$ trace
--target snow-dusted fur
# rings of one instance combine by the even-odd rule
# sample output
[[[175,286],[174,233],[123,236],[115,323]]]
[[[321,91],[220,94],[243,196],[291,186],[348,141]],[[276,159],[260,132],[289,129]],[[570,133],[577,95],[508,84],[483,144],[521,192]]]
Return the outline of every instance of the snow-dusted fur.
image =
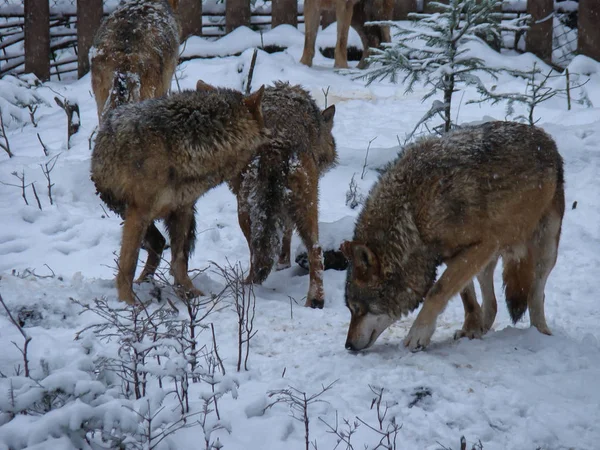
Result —
[[[300,87],[278,82],[265,90],[262,104],[265,126],[271,130],[273,138],[255,158],[239,178],[229,184],[237,197],[239,222],[247,240],[251,255],[251,266],[248,282],[263,283],[272,269],[279,254],[279,268],[290,267],[290,250],[292,230],[295,226],[309,253],[310,284],[306,305],[314,307],[322,307],[324,302],[322,282],[322,252],[318,242],[318,178],[328,169],[333,166],[336,160],[335,142],[331,133],[335,108],[333,106],[321,112],[309,93]]]
[[[467,288],[472,279],[502,255],[507,302],[513,320],[518,320],[529,306],[531,322],[542,333],[551,334],[544,317],[544,288],[547,277],[554,266],[564,210],[563,163],[553,140],[539,128],[510,122],[492,122],[455,131],[440,138],[427,138],[406,148],[373,188],[357,221],[353,241],[344,243],[342,249],[351,262],[347,273],[346,302],[352,314],[347,343],[349,349],[361,349],[371,345],[390,323],[425,303],[404,343],[412,349],[427,346],[435,328],[436,319],[452,296]],[[464,295],[465,319],[464,335],[472,336],[486,332],[495,317],[495,296],[484,296],[483,313],[473,295]],[[448,267],[435,284],[436,269],[443,261]],[[369,315],[391,317],[375,327]]]
[[[176,8],[177,0],[132,0],[124,3],[104,20],[96,34],[91,52],[91,66],[92,86],[96,100],[99,120],[106,111],[127,103],[162,96],[168,92],[173,74],[177,65],[180,35],[180,25],[176,19],[172,6]]]
[[[248,97],[243,97],[241,93],[230,89],[216,89],[208,91],[187,91],[169,96],[125,105],[107,113],[98,133],[92,157],[91,177],[103,201],[125,219],[117,282],[120,299],[133,304],[132,285],[138,254],[142,239],[155,219],[165,219],[170,236],[172,259],[171,268],[176,284],[181,285],[186,293],[201,294],[194,287],[187,273],[188,258],[193,246],[195,232],[194,207],[196,200],[211,188],[238,175],[245,167],[265,138],[260,104],[263,88]],[[149,257],[140,279],[153,276],[161,255],[149,253]]]

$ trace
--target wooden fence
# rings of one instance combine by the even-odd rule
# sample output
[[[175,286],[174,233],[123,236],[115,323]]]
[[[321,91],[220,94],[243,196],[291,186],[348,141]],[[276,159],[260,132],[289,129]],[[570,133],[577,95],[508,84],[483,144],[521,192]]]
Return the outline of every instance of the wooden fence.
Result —
[[[56,75],[77,71],[79,78],[89,71],[88,53],[95,33],[103,16],[111,12],[116,6],[117,0],[0,0],[0,76],[7,73],[33,73],[42,80],[48,80],[51,74]],[[251,11],[250,0],[228,0],[222,3],[211,2],[205,4],[204,11],[202,0],[180,0],[178,11],[183,31],[183,39],[192,35],[216,37],[229,32],[240,26],[266,27],[287,24],[295,26],[303,21],[303,5],[296,0],[273,0]],[[509,15],[528,13],[532,15],[533,23],[526,36],[526,49],[547,61],[551,60],[553,45],[553,23],[554,0],[528,0],[527,11],[503,9]],[[600,0],[579,0],[579,34],[578,51],[600,61]],[[402,21],[409,12],[417,11],[417,0],[397,0],[393,19]],[[68,48],[74,49],[68,57],[56,58],[57,51]],[[336,19],[334,14],[323,14],[322,21],[326,24]],[[429,0],[424,0],[424,10],[428,11]],[[25,42],[21,50],[20,42]]]

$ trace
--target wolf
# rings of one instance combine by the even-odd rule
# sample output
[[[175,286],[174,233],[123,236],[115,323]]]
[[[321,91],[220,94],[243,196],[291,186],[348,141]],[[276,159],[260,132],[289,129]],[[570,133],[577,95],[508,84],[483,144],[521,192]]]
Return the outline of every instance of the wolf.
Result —
[[[314,57],[316,39],[321,11],[336,10],[337,37],[334,55],[334,68],[348,68],[347,53],[348,33],[351,25],[358,33],[363,45],[363,54],[358,66],[360,68],[366,67],[366,59],[369,54],[369,48],[379,47],[382,42],[391,42],[389,26],[365,26],[365,22],[381,20],[393,20],[394,0],[305,0],[304,5],[305,29],[304,49],[300,62],[310,67]]]
[[[122,104],[161,96],[167,94],[177,64],[181,29],[175,13],[179,0],[130,0],[121,5],[103,21],[95,36],[91,56],[91,82],[96,101],[99,121],[104,113]]]
[[[168,96],[120,106],[106,114],[97,136],[91,164],[91,177],[102,200],[115,212],[124,218],[123,234],[116,282],[119,299],[134,304],[132,285],[140,246],[156,219],[164,219],[171,241],[171,271],[182,294],[190,296],[203,295],[193,285],[187,273],[188,259],[195,240],[195,201],[211,188],[238,175],[268,137],[261,111],[261,103],[264,87],[247,97],[234,90],[221,88],[212,90],[186,91]],[[148,258],[139,281],[152,277],[160,259],[160,251]]]
[[[465,311],[465,323],[454,337],[479,337],[492,327],[497,309],[493,286],[493,272],[499,256],[504,262],[503,276],[507,306],[513,322],[518,321],[529,307],[530,321],[541,333],[551,335],[544,313],[544,290],[547,279],[556,262],[565,204],[563,162],[551,137],[538,127],[511,122],[491,122],[456,130],[438,138],[427,138],[408,146],[374,186],[357,220],[353,240],[342,243],[342,250],[349,260],[345,297],[351,316],[346,345],[350,351],[368,348],[391,323],[424,304],[403,343],[413,351],[427,346],[435,329],[437,318],[453,295],[460,293]],[[477,302],[472,280],[476,275],[480,281],[483,294],[483,309]],[[436,269],[443,262],[447,268],[436,282]]]
[[[323,252],[319,245],[318,226],[318,181],[320,176],[334,165],[337,159],[336,147],[332,131],[335,106],[331,106],[321,112],[309,93],[299,86],[276,82],[274,86],[265,89],[262,104],[262,108],[265,124],[272,134],[269,144],[255,156],[241,174],[228,183],[237,200],[239,224],[247,241],[250,252],[251,267],[246,282],[261,284],[271,272],[278,255],[278,269],[290,267],[291,239],[294,226],[308,250],[309,270],[309,288],[305,306],[324,308],[323,275]]]

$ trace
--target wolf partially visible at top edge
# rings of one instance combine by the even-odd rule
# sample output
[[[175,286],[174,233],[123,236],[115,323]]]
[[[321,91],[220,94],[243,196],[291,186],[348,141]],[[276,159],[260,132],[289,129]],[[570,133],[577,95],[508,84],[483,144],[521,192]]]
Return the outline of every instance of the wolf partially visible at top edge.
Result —
[[[278,259],[277,269],[290,267],[291,240],[293,229],[296,228],[308,251],[309,269],[309,288],[305,306],[320,308],[324,307],[323,273],[323,253],[319,244],[318,225],[318,208],[319,202],[318,181],[320,176],[335,164],[337,156],[332,130],[335,106],[320,110],[308,92],[299,86],[276,82],[274,86],[265,89],[262,104],[265,125],[272,134],[270,141],[253,159],[240,175],[228,183],[237,198],[239,223],[249,246],[251,263],[250,272],[246,281],[259,284],[265,280]]]
[[[390,324],[424,304],[403,343],[414,351],[427,346],[435,330],[437,318],[453,295],[460,293],[465,311],[464,327],[455,333],[455,337],[479,337],[490,329],[495,319],[497,308],[493,284],[493,272],[499,256],[503,259],[503,277],[507,306],[514,323],[529,309],[530,321],[542,334],[551,334],[544,313],[544,290],[548,276],[555,265],[565,205],[563,162],[552,138],[539,128],[511,122],[492,122],[457,130],[439,138],[428,138],[408,146],[374,186],[357,221],[353,240],[342,244],[342,250],[350,261],[345,291],[346,303],[351,313],[346,349],[359,350],[369,347]],[[483,296],[483,309],[477,302],[472,280],[476,275],[480,283]],[[448,266],[436,282],[436,269],[442,262]]]
[[[102,200],[114,211],[124,218],[122,242],[116,283],[119,299],[133,304],[135,299],[132,288],[138,255],[142,240],[155,219],[164,219],[171,241],[171,272],[182,295],[191,296],[203,295],[201,291],[195,288],[188,274],[188,259],[195,242],[195,201],[211,188],[238,175],[270,134],[265,130],[261,109],[261,103],[264,87],[247,97],[234,90],[221,88],[208,91],[185,91],[167,96],[124,105],[108,112],[103,120],[97,136],[91,164],[91,177]],[[138,280],[142,281],[153,276],[161,256],[149,254],[149,258]]]
[[[91,74],[92,88],[95,96],[99,121],[106,112],[122,104],[158,97],[168,93],[173,74],[177,65],[181,28],[174,14],[180,0],[130,0],[122,4],[103,21],[95,36],[93,46],[90,52],[91,60]]]

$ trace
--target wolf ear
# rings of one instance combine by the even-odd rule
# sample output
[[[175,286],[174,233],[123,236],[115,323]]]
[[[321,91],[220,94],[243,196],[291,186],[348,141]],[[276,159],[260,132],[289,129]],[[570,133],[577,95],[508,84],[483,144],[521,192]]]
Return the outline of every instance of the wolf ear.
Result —
[[[380,276],[380,265],[377,256],[366,245],[353,241],[344,241],[340,247],[341,251],[352,264],[353,268],[353,279],[358,282],[367,284],[378,280]]]
[[[335,105],[331,105],[323,111],[322,112],[322,117],[325,123],[328,124],[333,122],[333,120],[335,113]]]
[[[244,99],[244,103],[251,112],[260,111],[260,108],[264,91],[264,84],[258,90]]]
[[[199,79],[197,82],[196,86],[196,90],[201,92],[208,91],[212,91],[217,89],[213,86],[204,82],[203,80]]]

